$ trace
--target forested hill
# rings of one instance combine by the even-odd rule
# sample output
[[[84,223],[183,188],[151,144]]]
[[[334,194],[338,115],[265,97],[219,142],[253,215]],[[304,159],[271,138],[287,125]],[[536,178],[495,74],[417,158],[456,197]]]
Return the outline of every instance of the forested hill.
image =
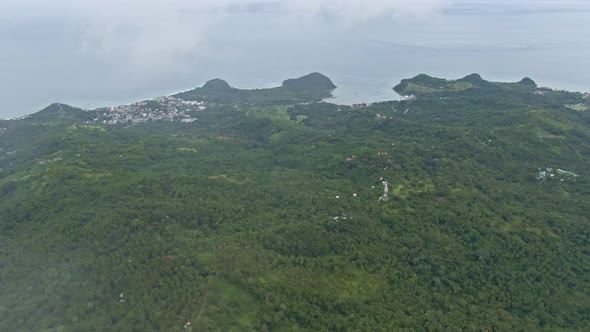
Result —
[[[472,74],[461,81],[412,80],[416,86],[441,91],[417,94],[412,98],[358,107],[320,103],[247,104],[236,99],[205,104],[167,97],[125,106],[87,112],[57,104],[24,119],[0,122],[0,331],[495,331],[590,331],[590,119],[588,94],[533,87],[529,80],[513,83],[487,83]],[[467,89],[444,88],[445,84],[473,84]],[[222,81],[212,81],[213,90],[229,89]],[[298,89],[296,82],[286,81],[283,87]]]
[[[459,94],[466,95],[478,95],[483,96],[493,94],[498,95],[502,95],[518,93],[531,93],[537,89],[537,84],[531,79],[525,76],[521,81],[512,83],[500,82],[490,82],[485,80],[478,74],[473,73],[457,80],[451,80],[440,78],[432,77],[425,74],[421,74],[409,79],[404,79],[397,85],[393,89],[397,92],[404,95],[426,96],[430,95],[441,96],[455,95]]]
[[[331,91],[336,88],[329,78],[319,73],[312,73],[299,78],[285,80],[281,86],[267,89],[255,89],[249,90],[234,88],[230,86],[227,82],[220,79],[210,80],[202,87],[174,95],[176,97],[186,100],[194,100],[211,102],[228,103],[237,102],[257,104],[287,104],[314,101],[318,101],[332,96]]]

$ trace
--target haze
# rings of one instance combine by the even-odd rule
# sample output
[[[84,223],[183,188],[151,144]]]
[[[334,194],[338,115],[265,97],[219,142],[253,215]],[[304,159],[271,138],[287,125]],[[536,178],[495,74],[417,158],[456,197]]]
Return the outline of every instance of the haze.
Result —
[[[445,1],[441,0],[405,1],[347,1],[337,0],[303,1],[288,0],[278,1],[137,1],[27,1],[5,0],[0,5],[0,69],[4,78],[0,83],[3,106],[0,110],[0,119],[34,113],[49,104],[57,101],[85,108],[121,104],[190,89],[218,76],[236,87],[265,87],[280,84],[283,79],[318,71],[330,77],[339,87],[335,92],[337,102],[372,101],[397,98],[390,88],[402,79],[421,73],[445,77],[460,77],[476,71],[489,80],[518,80],[527,75],[542,85],[577,91],[590,91],[590,3],[583,1]]]

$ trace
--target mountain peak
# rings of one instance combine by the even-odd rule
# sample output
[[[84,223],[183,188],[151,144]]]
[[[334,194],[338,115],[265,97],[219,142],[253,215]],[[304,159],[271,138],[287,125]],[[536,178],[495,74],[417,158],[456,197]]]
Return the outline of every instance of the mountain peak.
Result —
[[[303,90],[324,89],[331,90],[337,87],[327,76],[317,72],[314,72],[307,75],[298,78],[285,80],[282,85],[283,87]]]
[[[476,73],[472,73],[472,74],[466,76],[461,79],[460,79],[457,81],[467,82],[475,84],[489,83],[489,82],[483,79],[480,75]]]
[[[90,113],[82,109],[65,104],[61,103],[54,103],[49,105],[43,109],[33,114],[27,118],[28,121],[39,122],[47,122],[62,121],[68,123],[73,122],[90,120],[93,117]]]
[[[536,86],[536,85],[535,81],[528,77],[524,77],[523,79],[518,82],[518,83],[526,85]]]
[[[69,113],[73,111],[83,111],[80,109],[66,104],[60,103],[52,103],[43,109],[38,112],[41,113]]]
[[[227,90],[231,89],[231,87],[227,81],[218,78],[207,81],[202,87],[203,89],[212,90]]]

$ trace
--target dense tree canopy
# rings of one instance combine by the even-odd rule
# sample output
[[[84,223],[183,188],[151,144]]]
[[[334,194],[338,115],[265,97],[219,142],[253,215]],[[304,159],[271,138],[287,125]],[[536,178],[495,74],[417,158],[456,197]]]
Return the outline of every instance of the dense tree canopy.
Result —
[[[590,326],[590,113],[567,109],[566,104],[586,103],[581,94],[555,91],[535,95],[523,82],[473,93],[424,94],[415,99],[352,107],[322,103],[257,106],[227,103],[199,112],[197,121],[190,123],[153,121],[133,126],[89,125],[87,114],[70,108],[16,121],[0,121],[0,330],[5,331],[297,331],[348,330],[371,331],[420,330],[435,331],[588,330]],[[382,199],[385,180],[388,185],[388,199]],[[464,83],[474,84],[479,78],[467,76]]]

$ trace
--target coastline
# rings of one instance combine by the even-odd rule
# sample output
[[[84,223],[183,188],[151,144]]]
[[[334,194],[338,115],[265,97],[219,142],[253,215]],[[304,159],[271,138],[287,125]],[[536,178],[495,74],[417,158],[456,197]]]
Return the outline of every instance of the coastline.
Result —
[[[402,100],[403,96],[394,91],[393,87],[403,79],[412,77],[413,76],[403,77],[398,80],[394,79],[380,79],[369,80],[361,78],[348,76],[341,79],[332,79],[337,87],[332,92],[333,97],[323,99],[324,102],[340,105],[349,105],[357,103],[371,103],[398,100]],[[162,93],[156,93],[151,95],[147,93],[138,94],[137,97],[105,99],[85,99],[87,100],[74,99],[63,101],[58,102],[87,110],[91,110],[99,108],[131,104],[143,100],[147,100],[155,98],[159,96],[168,96],[179,92],[168,89],[161,89]],[[538,78],[532,74],[531,78],[536,81],[539,87],[545,87],[557,91],[563,91],[585,93],[590,92],[590,87],[587,92],[582,86],[575,88],[577,84],[565,81],[548,80],[542,77]],[[53,102],[47,102],[47,104],[42,106],[37,109],[32,109],[23,114],[11,115],[5,117],[0,115],[0,120],[6,121],[22,119],[41,110]],[[501,82],[512,81],[508,79],[497,78],[501,75],[496,75],[484,73],[480,75],[487,80],[497,82]],[[246,89],[259,89],[268,86],[270,87],[274,85],[271,83],[264,85],[251,86],[253,84],[246,84],[241,88]],[[433,77],[443,77],[451,80],[458,79],[465,75],[444,75],[432,74]],[[180,91],[184,91],[188,89],[180,89]]]

